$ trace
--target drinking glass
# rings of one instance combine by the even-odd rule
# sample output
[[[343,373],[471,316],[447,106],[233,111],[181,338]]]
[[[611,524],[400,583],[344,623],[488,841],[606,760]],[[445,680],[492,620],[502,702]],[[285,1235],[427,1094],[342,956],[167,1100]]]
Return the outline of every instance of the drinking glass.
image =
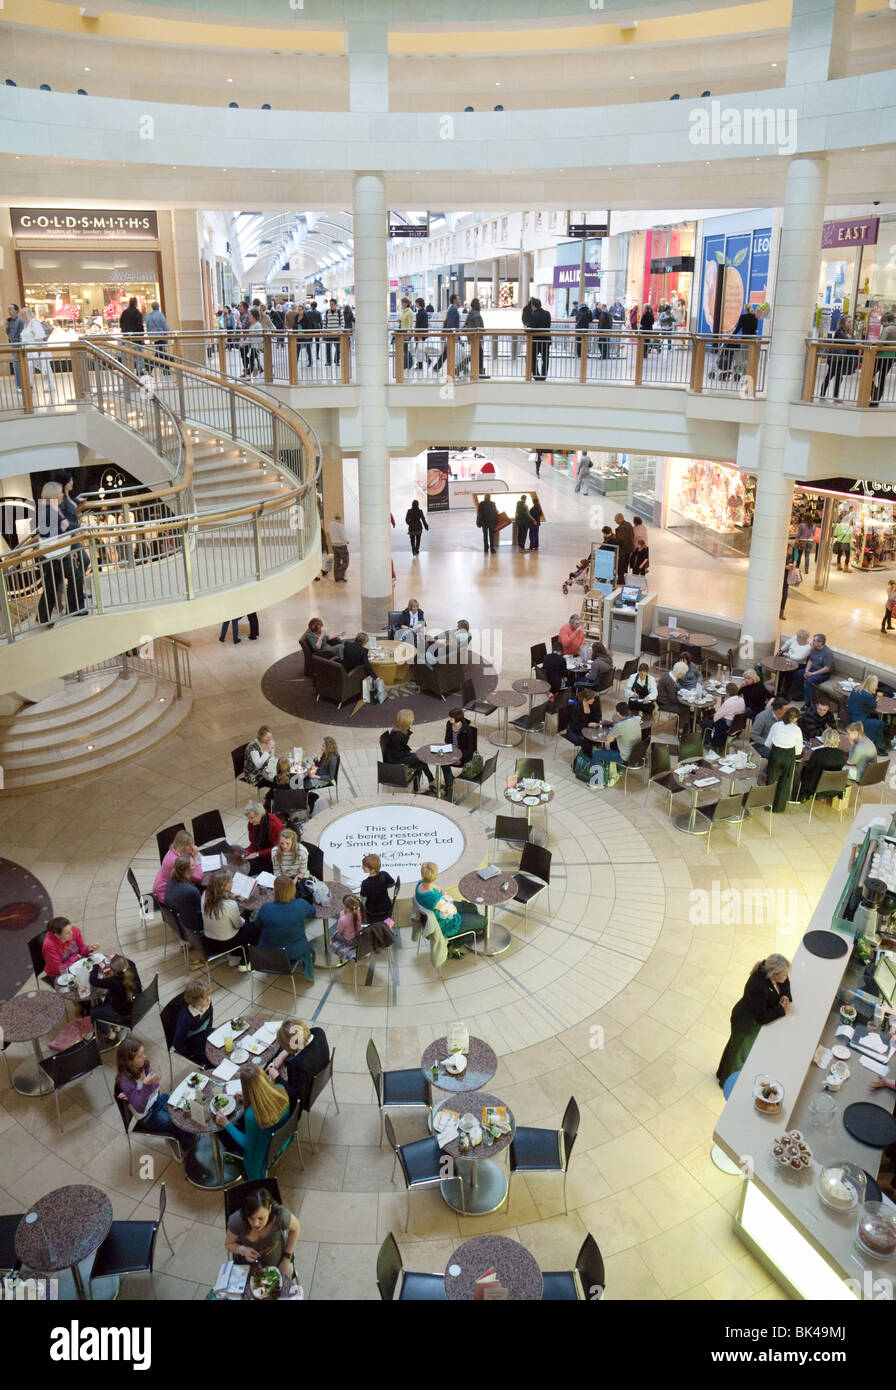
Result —
[[[836,1102],[830,1094],[822,1092],[812,1098],[808,1108],[808,1119],[811,1127],[821,1130],[826,1130],[831,1127],[837,1109]]]

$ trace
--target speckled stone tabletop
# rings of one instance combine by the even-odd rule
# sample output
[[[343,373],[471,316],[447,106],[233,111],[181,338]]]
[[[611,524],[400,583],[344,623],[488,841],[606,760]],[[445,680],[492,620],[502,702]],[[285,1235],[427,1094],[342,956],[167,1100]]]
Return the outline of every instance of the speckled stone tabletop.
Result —
[[[331,902],[325,905],[315,905],[314,919],[336,918],[341,911],[344,897],[352,892],[351,886],[333,881],[325,881],[331,893]],[[248,900],[240,903],[241,911],[254,913],[265,904],[274,901],[274,890],[261,887],[256,883]]]
[[[541,1301],[543,1290],[542,1273],[533,1255],[517,1241],[498,1235],[482,1235],[470,1239],[455,1250],[446,1268],[445,1279],[446,1294],[449,1301],[473,1300],[476,1280],[493,1268],[501,1285],[507,1289],[510,1301]],[[450,1272],[457,1267],[461,1272],[455,1275]]]
[[[433,753],[428,745],[423,745],[412,751],[422,761],[432,765],[445,766],[457,765],[462,761],[459,753],[453,749],[450,753]]]
[[[512,689],[516,692],[527,696],[531,696],[548,693],[551,687],[547,681],[533,678],[515,680],[512,684]]]
[[[481,879],[476,871],[463,876],[458,883],[458,889],[465,900],[477,906],[495,906],[511,900],[519,889],[516,878],[510,873],[501,873],[487,880]]]
[[[72,1185],[60,1188],[39,1199],[25,1214],[16,1231],[15,1248],[18,1258],[31,1269],[43,1272],[50,1272],[72,1267],[92,1254],[104,1240],[112,1224],[113,1212],[111,1201],[100,1189],[87,1185]],[[26,1218],[33,1213],[37,1213],[38,1220],[30,1222]]]
[[[518,806],[528,811],[536,808],[533,806],[527,806],[524,800],[515,799],[511,796],[511,792],[516,792],[521,789],[517,786],[512,788],[504,788],[504,797],[511,806]],[[530,795],[537,797],[539,805],[546,805],[554,799],[554,790],[534,792]],[[525,796],[530,794],[523,792]]]
[[[468,1040],[467,1066],[461,1076],[453,1076],[441,1066],[437,1080],[432,1075],[432,1066],[435,1061],[440,1062],[449,1055],[447,1037],[443,1036],[432,1043],[425,1049],[421,1059],[421,1069],[431,1084],[442,1090],[453,1092],[475,1091],[489,1082],[497,1071],[498,1059],[494,1051],[484,1040],[471,1036]]]
[[[46,990],[34,990],[19,994],[0,1006],[0,1031],[5,1042],[15,1042],[32,1041],[62,1023],[66,1016],[64,999],[54,992]]]
[[[526,697],[520,694],[515,690],[496,690],[491,692],[488,696],[488,700],[500,708],[509,708],[518,706],[526,703]]]
[[[263,1015],[244,1015],[243,1018],[248,1026],[239,1036],[234,1038],[234,1051],[237,1051],[245,1039],[249,1037],[267,1021]],[[232,1053],[229,1058],[223,1046],[215,1047],[207,1041],[205,1047],[206,1055],[210,1069],[214,1069],[225,1059],[233,1060]],[[250,1054],[246,1063],[256,1063],[263,1067],[267,1066],[280,1049],[276,1041],[261,1054],[255,1055]]]
[[[772,657],[762,659],[762,665],[774,671],[783,672],[792,671],[796,669],[798,662],[783,656],[777,655]]]
[[[189,1112],[169,1105],[169,1113],[174,1124],[185,1133],[197,1135],[209,1135],[216,1139],[220,1131],[214,1116],[210,1116],[207,1124],[202,1125],[193,1119]],[[244,1110],[244,1102],[241,1094],[234,1098],[236,1107],[225,1117],[229,1124],[240,1119]],[[207,1087],[202,1094],[211,1094]]]
[[[434,1116],[443,1108],[457,1112],[461,1117],[466,1114],[472,1115],[481,1125],[483,1106],[500,1106],[504,1104],[498,1097],[483,1091],[466,1091],[451,1097],[434,1108]],[[507,1119],[511,1126],[509,1133],[493,1141],[491,1145],[486,1144],[484,1133],[482,1143],[462,1153],[456,1139],[445,1145],[442,1152],[455,1159],[476,1160],[491,1158],[510,1145],[515,1132],[515,1121],[511,1110],[507,1106]]]

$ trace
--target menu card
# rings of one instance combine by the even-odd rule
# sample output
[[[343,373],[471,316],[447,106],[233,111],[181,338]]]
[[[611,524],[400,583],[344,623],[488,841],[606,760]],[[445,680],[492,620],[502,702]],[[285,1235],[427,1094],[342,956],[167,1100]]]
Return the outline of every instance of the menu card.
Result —
[[[250,1270],[248,1265],[238,1265],[228,1260],[220,1269],[214,1287],[214,1293],[226,1296],[241,1296],[245,1289]]]
[[[238,1070],[238,1066],[226,1057],[212,1072],[213,1077],[220,1080],[227,1081],[231,1080],[236,1074]]]
[[[260,888],[269,889],[274,887],[275,877],[273,873],[266,871],[262,871],[256,877],[255,881]]]
[[[215,871],[224,867],[225,861],[223,854],[218,853],[209,855],[200,854],[200,862],[202,873],[205,874]]]
[[[469,1036],[467,1027],[462,1021],[449,1023],[447,1030],[447,1047],[449,1052],[461,1052],[468,1055],[469,1049]]]
[[[481,1301],[496,1299],[505,1300],[509,1298],[509,1291],[501,1284],[495,1269],[491,1268],[474,1283],[474,1300]]]

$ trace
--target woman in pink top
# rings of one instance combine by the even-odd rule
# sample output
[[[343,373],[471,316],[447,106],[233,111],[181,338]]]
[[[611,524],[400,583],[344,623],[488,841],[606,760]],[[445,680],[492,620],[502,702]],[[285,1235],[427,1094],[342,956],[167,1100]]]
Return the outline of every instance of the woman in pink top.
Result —
[[[565,655],[578,655],[585,640],[585,632],[579,615],[573,614],[567,623],[561,626],[558,634],[562,651]]]
[[[192,836],[188,831],[182,829],[177,832],[171,846],[163,858],[153,884],[153,893],[160,902],[164,902],[167,885],[176,860],[182,855],[189,856],[193,861],[194,867],[190,876],[194,882],[199,883],[202,879],[201,861]]]
[[[649,544],[648,539],[648,535],[646,526],[642,518],[636,515],[633,519],[633,530],[635,542],[639,540],[643,540],[646,547]]]
[[[86,945],[79,929],[71,924],[66,917],[56,917],[49,922],[47,933],[42,944],[42,952],[47,976],[54,980],[78,960],[86,958],[99,948],[97,943]]]

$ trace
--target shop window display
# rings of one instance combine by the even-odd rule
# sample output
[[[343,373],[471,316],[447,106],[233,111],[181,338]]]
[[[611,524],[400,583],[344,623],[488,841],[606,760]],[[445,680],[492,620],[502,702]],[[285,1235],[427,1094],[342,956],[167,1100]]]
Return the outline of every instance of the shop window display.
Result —
[[[661,524],[664,481],[665,459],[646,455],[624,454],[621,461],[628,469],[627,504],[629,508],[647,522],[657,525]]]
[[[667,527],[713,555],[748,555],[755,503],[756,476],[741,473],[733,467],[706,460],[668,459],[668,492]]]

